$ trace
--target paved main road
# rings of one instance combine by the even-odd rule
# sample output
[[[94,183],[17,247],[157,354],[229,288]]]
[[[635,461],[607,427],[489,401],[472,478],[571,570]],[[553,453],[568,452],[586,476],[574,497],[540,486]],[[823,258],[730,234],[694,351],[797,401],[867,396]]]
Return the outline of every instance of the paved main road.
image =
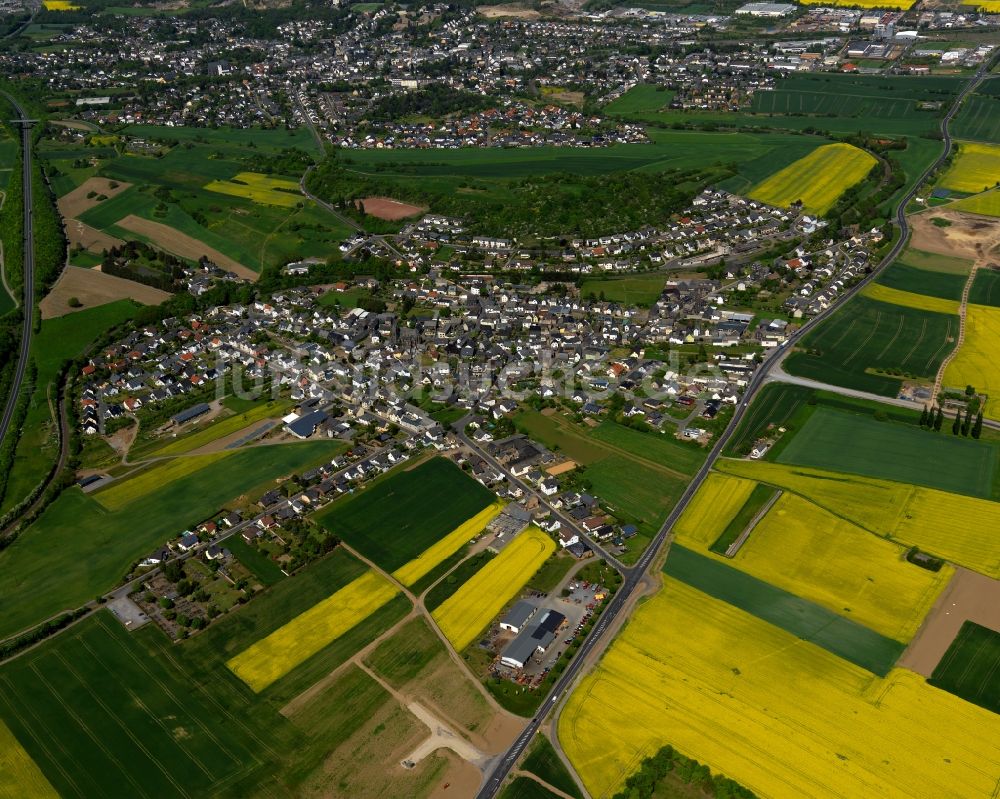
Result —
[[[651,564],[659,554],[671,529],[688,504],[737,428],[755,395],[768,381],[770,371],[782,360],[783,350],[771,353],[756,371],[736,408],[731,422],[715,444],[704,463],[642,557],[633,568],[625,571],[623,584],[606,608],[603,614],[535,715],[486,779],[476,799],[493,799],[501,788],[504,780],[536,733],[543,720],[575,682],[590,655],[603,649],[610,641],[602,639],[603,633],[619,614]],[[989,63],[983,65],[961,91],[941,123],[943,152],[900,201],[896,213],[896,222],[900,229],[900,237],[890,251],[870,274],[842,294],[836,303],[807,322],[788,339],[785,348],[790,349],[809,332],[860,291],[894,260],[906,245],[909,233],[905,210],[926,178],[943,163],[950,153],[952,144],[948,126],[966,95],[982,81],[989,68]]]
[[[12,121],[20,128],[22,151],[23,231],[23,266],[22,333],[17,365],[0,423],[0,443],[6,435],[17,404],[28,360],[32,334],[32,320],[34,305],[34,250],[32,204],[32,153],[30,132],[32,123],[16,99],[6,92],[1,93],[10,102],[19,118]]]

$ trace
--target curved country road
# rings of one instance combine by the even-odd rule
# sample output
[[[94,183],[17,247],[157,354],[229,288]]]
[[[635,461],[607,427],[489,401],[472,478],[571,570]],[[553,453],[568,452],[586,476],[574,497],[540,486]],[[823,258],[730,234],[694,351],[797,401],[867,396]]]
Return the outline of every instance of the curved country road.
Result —
[[[671,529],[685,509],[737,428],[755,395],[766,382],[772,366],[781,359],[771,355],[757,369],[735,410],[732,420],[715,445],[658,533],[636,565],[626,571],[622,585],[593,629],[522,733],[486,778],[475,799],[492,799],[498,794],[506,777],[531,741],[544,719],[582,673],[582,668],[589,658],[611,642],[601,640],[603,633],[615,619],[643,578],[646,571],[659,554]],[[952,142],[948,126],[966,96],[977,87],[989,70],[992,60],[983,64],[958,95],[949,111],[941,121],[941,131],[944,147],[941,155],[920,177],[899,203],[896,212],[896,222],[900,229],[900,237],[891,250],[871,273],[842,294],[838,301],[806,323],[790,337],[782,350],[790,349],[809,332],[859,292],[893,261],[905,248],[909,235],[906,208],[916,195],[918,188],[950,155]]]

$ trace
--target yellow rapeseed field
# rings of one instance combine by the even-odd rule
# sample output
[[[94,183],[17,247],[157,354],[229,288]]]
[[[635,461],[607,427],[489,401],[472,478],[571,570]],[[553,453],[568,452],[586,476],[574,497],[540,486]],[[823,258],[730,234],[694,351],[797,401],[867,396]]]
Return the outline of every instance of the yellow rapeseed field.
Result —
[[[71,11],[80,9],[82,6],[76,5],[69,0],[43,0],[44,8],[49,11]]]
[[[967,308],[964,339],[960,348],[946,368],[944,376],[944,385],[951,387],[964,387],[970,384],[989,395],[984,410],[984,416],[996,420],[1000,419],[1000,360],[997,356],[1000,351],[1000,308],[970,304]]]
[[[873,282],[863,289],[862,294],[874,300],[927,311],[950,314],[959,314],[959,301],[905,291]]]
[[[751,198],[776,206],[787,207],[800,199],[806,211],[816,214],[823,214],[832,207],[843,192],[863,179],[877,162],[873,156],[863,150],[845,143],[836,143],[822,146],[772,175],[756,186],[748,193]]]
[[[105,509],[116,511],[151,492],[234,453],[237,450],[224,450],[219,452],[196,456],[175,458],[158,463],[133,477],[114,482],[107,488],[92,495]]]
[[[396,587],[383,577],[373,571],[369,571],[229,660],[226,666],[257,693],[261,691],[350,630],[392,599],[398,592]]]
[[[258,203],[287,207],[293,207],[302,200],[298,184],[291,180],[274,178],[259,173],[249,172],[241,172],[229,180],[215,180],[203,186],[207,190],[248,199]]]
[[[898,641],[908,642],[917,631],[924,617],[952,576],[953,569],[946,565],[937,574],[905,562],[903,547],[862,529],[794,494],[784,493],[771,510],[757,525],[745,544],[729,563],[750,574]],[[723,559],[709,551],[707,556]]]
[[[672,529],[680,542],[706,548],[712,545],[743,506],[755,487],[756,482],[712,471]]]
[[[832,0],[830,3],[825,0],[801,0],[804,5],[823,5],[837,7],[878,8],[888,8],[906,10],[911,7],[917,0]]]
[[[404,585],[411,586],[452,555],[479,533],[499,514],[503,507],[503,502],[495,502],[458,527],[415,558],[393,572],[393,576]]]
[[[808,799],[879,797],[886,799],[968,799],[995,796],[1000,765],[1000,716],[932,687],[914,673],[896,668],[884,680],[749,614],[667,577],[662,592],[640,607],[594,671],[574,691],[558,721],[559,739],[594,799],[609,798],[644,758],[667,743],[765,797]]]
[[[983,533],[1000,528],[1000,503],[933,489],[810,468],[764,462],[721,459],[717,466],[725,472],[752,478],[792,491],[872,532],[910,546],[916,546],[935,555],[993,577],[1000,578],[1000,536]]]
[[[1000,217],[1000,189],[996,189],[962,199],[948,205],[948,210],[958,210],[974,214]],[[998,0],[998,6],[1000,6],[1000,0]]]
[[[913,486],[877,479],[833,472],[809,467],[794,466],[764,461],[721,459],[715,464],[720,471],[763,482],[794,492],[866,529],[887,536],[899,523],[904,508],[914,490]]]
[[[958,155],[940,181],[940,187],[971,194],[994,188],[1000,181],[1000,145],[965,142],[958,142]]]
[[[962,0],[963,5],[973,6],[977,7],[982,11],[989,13],[1000,13],[1000,0]]]
[[[556,548],[552,539],[536,527],[529,527],[502,550],[500,554],[479,571],[433,612],[432,616],[441,630],[458,652],[474,641],[476,637],[521,589]]]
[[[33,799],[58,799],[59,795],[50,784],[44,775],[5,724],[0,720],[0,799],[24,799],[29,796]]]

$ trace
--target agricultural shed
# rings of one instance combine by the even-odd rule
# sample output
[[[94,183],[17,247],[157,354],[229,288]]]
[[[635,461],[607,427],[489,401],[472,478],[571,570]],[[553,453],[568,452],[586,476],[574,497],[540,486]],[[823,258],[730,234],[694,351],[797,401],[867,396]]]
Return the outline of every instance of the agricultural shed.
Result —
[[[199,403],[173,416],[172,420],[176,425],[180,425],[206,413],[210,410],[210,406],[205,403]]]

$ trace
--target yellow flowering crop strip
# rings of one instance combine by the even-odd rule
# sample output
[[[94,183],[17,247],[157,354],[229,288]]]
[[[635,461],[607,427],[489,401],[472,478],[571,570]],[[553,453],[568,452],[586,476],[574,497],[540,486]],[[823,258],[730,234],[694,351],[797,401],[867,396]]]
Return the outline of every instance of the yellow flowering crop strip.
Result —
[[[953,568],[946,566],[936,573],[914,566],[904,560],[904,547],[870,533],[794,494],[785,493],[755,528],[747,541],[730,563],[741,570],[887,636],[903,642],[910,640],[953,574]],[[708,557],[720,557],[706,550]]]
[[[0,720],[0,799],[24,799],[29,796],[33,799],[58,799],[59,795],[7,726]]]
[[[111,511],[119,510],[134,501],[177,480],[233,454],[237,450],[224,450],[219,452],[197,456],[177,458],[160,462],[135,476],[114,482],[111,486],[92,495],[102,506]]]
[[[259,173],[249,172],[241,172],[229,180],[215,180],[203,186],[206,190],[248,199],[258,203],[286,207],[293,207],[303,199],[298,184],[286,179],[273,178]]]
[[[714,543],[746,502],[755,487],[756,482],[712,471],[704,482],[674,527],[674,532],[680,543],[691,544],[706,549]]]
[[[667,577],[662,592],[641,606],[597,667],[574,691],[558,721],[559,740],[594,799],[610,798],[641,760],[667,743],[754,791],[758,796],[815,799],[867,797],[946,799],[994,796],[1000,767],[1000,716],[932,687],[914,673],[897,668],[884,679],[731,606]]]
[[[498,501],[492,504],[462,524],[453,531],[430,547],[418,556],[393,572],[393,576],[403,585],[411,586],[452,555],[475,536],[481,533],[485,528],[502,510],[504,503]]]
[[[837,143],[822,146],[767,178],[748,192],[751,198],[776,206],[787,207],[800,199],[806,211],[816,214],[823,214],[832,207],[843,192],[863,179],[877,162],[873,156],[863,150],[845,143]]]
[[[958,154],[952,165],[942,177],[939,183],[943,188],[971,194],[994,188],[1000,180],[1000,145],[969,142],[958,142]]]
[[[802,0],[803,5],[822,5],[838,7],[852,7],[868,9],[873,8],[886,9],[891,8],[895,9],[906,10],[913,6],[916,0]]]
[[[476,637],[521,589],[556,548],[552,539],[536,527],[529,527],[504,548],[499,555],[484,566],[432,613],[435,622],[457,651],[464,650]]]
[[[82,7],[75,4],[68,0],[43,0],[44,8],[49,11],[69,11],[78,10]]]
[[[862,294],[874,300],[917,309],[939,313],[954,314],[959,313],[959,301],[910,292],[894,288],[877,283],[871,283],[863,289]]]
[[[377,573],[369,571],[229,660],[226,666],[256,692],[260,692],[354,627],[392,599],[398,592],[396,587]]]
[[[904,545],[918,547],[937,556],[995,578],[1000,578],[1000,536],[983,534],[983,530],[1000,530],[1000,503],[928,488],[811,468],[758,461],[722,459],[717,464],[720,470],[771,484],[802,495],[814,503],[878,535],[891,538]]]
[[[957,201],[948,205],[948,210],[958,210],[970,213],[991,216],[1000,217],[1000,189],[995,189],[988,192],[978,194]],[[998,0],[998,7],[1000,7],[1000,0]]]
[[[963,344],[945,370],[944,381],[946,386],[961,386],[972,385],[989,395],[984,411],[985,416],[992,419],[1000,419],[1000,362],[996,356],[1000,351],[1000,308],[970,304],[966,310],[966,325]]]

